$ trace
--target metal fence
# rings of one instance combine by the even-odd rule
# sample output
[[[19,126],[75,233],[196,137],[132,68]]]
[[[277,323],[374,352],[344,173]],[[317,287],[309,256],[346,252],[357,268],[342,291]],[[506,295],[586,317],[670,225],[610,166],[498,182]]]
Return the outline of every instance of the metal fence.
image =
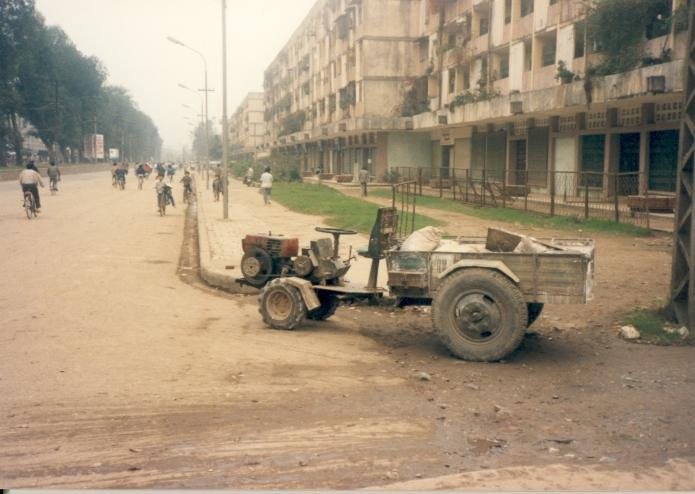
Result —
[[[654,178],[638,173],[572,172],[546,172],[530,173],[525,170],[476,170],[443,168],[393,167],[388,174],[388,180],[393,183],[410,181],[419,196],[431,196],[464,202],[471,205],[517,209],[551,215],[574,217],[581,220],[600,219],[629,224],[646,228],[671,231],[673,227],[674,198],[672,194],[664,193],[658,194],[650,191],[648,185]]]

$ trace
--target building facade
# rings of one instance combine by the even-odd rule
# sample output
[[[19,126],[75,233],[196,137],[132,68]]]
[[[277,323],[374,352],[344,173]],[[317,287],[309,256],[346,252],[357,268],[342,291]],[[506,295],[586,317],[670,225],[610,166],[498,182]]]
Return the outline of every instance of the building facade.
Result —
[[[235,112],[231,117],[229,123],[229,138],[231,154],[232,159],[251,159],[255,158],[264,141],[265,137],[264,104],[264,94],[260,92],[248,93]]]
[[[610,194],[611,186],[602,174],[635,175],[623,193],[673,192],[675,184],[686,32],[676,19],[685,7],[685,0],[654,0],[639,46],[643,53],[640,63],[619,73],[605,76],[590,72],[605,59],[600,46],[588,36],[585,0],[319,0],[265,73],[266,139],[262,147],[295,154],[307,173],[319,168],[326,173],[353,176],[365,165],[377,179],[386,178],[390,171],[416,167],[432,178],[464,173],[510,184],[523,183],[539,190],[575,188],[588,179],[593,190]]]

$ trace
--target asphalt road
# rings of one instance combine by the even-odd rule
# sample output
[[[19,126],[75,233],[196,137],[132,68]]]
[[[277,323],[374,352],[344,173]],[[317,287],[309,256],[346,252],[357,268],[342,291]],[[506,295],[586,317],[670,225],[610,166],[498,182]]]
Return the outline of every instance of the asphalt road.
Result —
[[[184,238],[185,211],[179,206],[162,219],[156,212],[152,182],[139,192],[131,181],[125,191],[113,190],[107,172],[66,177],[57,196],[44,195],[41,218],[30,221],[24,217],[17,183],[0,183],[0,475],[0,487],[360,488],[462,473],[473,476],[440,485],[473,487],[497,486],[476,473],[515,467],[513,473],[492,478],[520,479],[516,487],[530,489],[567,485],[577,488],[694,488],[692,464],[683,459],[676,469],[670,461],[694,456],[694,431],[686,413],[694,404],[692,348],[654,349],[613,340],[607,333],[551,332],[532,337],[507,364],[464,363],[451,358],[431,334],[426,313],[343,308],[327,323],[310,323],[294,332],[271,331],[262,326],[254,297],[230,296],[185,281],[196,277],[186,262],[179,266]],[[560,474],[543,470],[557,464],[568,465]]]

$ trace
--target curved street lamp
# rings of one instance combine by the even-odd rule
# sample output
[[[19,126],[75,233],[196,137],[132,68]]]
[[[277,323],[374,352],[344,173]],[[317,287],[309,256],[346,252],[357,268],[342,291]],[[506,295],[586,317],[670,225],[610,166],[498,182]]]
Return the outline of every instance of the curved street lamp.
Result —
[[[205,94],[205,113],[204,111],[205,118],[205,134],[206,140],[205,144],[206,164],[206,177],[207,187],[209,190],[209,141],[208,96],[209,88],[208,90],[207,75],[207,63],[206,59],[202,53],[177,39],[167,35],[166,39],[170,42],[179,46],[186,48],[195,53],[202,59],[204,67],[204,89],[202,90]],[[190,89],[180,84],[178,85],[186,89]]]

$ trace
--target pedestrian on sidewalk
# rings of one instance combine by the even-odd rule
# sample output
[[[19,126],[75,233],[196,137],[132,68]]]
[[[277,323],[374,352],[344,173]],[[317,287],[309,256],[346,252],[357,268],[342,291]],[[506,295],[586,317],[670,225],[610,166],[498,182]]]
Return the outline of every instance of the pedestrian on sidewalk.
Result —
[[[273,181],[273,177],[270,171],[270,167],[268,166],[264,169],[264,173],[260,177],[260,188],[263,195],[264,202],[266,205],[271,204],[271,193]]]
[[[362,194],[363,198],[367,196],[367,186],[369,179],[369,172],[366,167],[364,167],[360,170],[359,175],[359,182],[361,186]]]

